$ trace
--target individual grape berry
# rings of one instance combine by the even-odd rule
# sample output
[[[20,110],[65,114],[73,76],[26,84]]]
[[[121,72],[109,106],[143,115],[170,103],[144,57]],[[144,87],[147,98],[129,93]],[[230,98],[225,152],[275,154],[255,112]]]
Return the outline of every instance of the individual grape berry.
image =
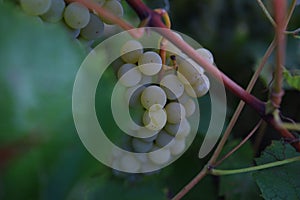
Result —
[[[132,146],[135,151],[136,152],[140,153],[144,153],[148,152],[152,149],[153,145],[153,143],[151,142],[146,142],[136,138],[133,138],[132,141]]]
[[[64,14],[64,18],[67,25],[74,29],[80,29],[84,27],[88,24],[90,19],[90,15],[89,11],[86,7],[81,4],[77,2],[72,2],[74,3],[70,3],[65,9]]]
[[[151,142],[155,140],[157,136],[157,132],[158,134],[159,130],[151,130],[145,127],[142,127],[138,129],[137,132],[137,137],[138,137],[142,140],[146,142]]]
[[[161,70],[162,66],[162,60],[159,54],[156,54],[158,53],[152,51],[148,51],[141,55],[138,60],[138,66],[141,72],[146,75],[151,76],[152,76],[156,74]]]
[[[51,0],[20,0],[20,4],[22,8],[27,14],[36,16],[37,15],[41,15],[47,12],[50,8],[51,4]]]
[[[211,52],[208,50],[204,48],[200,48],[196,50],[197,52],[198,53],[202,56],[211,64],[215,63],[214,62],[214,58]]]
[[[180,123],[174,124],[167,123],[165,127],[164,127],[165,129],[170,135],[175,136],[177,137],[175,138],[184,138],[190,134],[191,128],[189,123],[187,119],[182,119]]]
[[[184,90],[184,86],[179,80],[176,75],[172,74],[167,74],[169,75],[164,76],[160,82],[160,85],[164,88],[168,99],[173,100],[177,99],[183,94]]]
[[[165,148],[160,149],[156,148],[154,148],[153,151],[148,154],[149,158],[154,164],[161,165],[165,164],[170,160],[171,156],[170,150]]]
[[[143,47],[141,43],[135,40],[129,40],[122,46],[121,51],[121,57],[125,62],[130,63],[137,63],[139,58],[143,53]]]
[[[186,113],[186,117],[189,117],[194,114],[195,110],[196,110],[196,106],[194,100],[190,98],[183,104],[183,105],[185,109]]]
[[[203,68],[196,64],[193,60],[189,59],[178,59],[178,77],[181,82],[185,84],[191,84],[191,85],[195,84],[201,75],[204,71]]]
[[[180,154],[184,151],[186,146],[185,141],[185,139],[183,138],[179,139],[175,137],[175,138],[174,142],[170,145],[170,149],[171,155],[176,156]]]
[[[208,92],[210,87],[210,83],[208,77],[206,75],[202,74],[199,78],[196,83],[191,86],[189,85],[185,85],[185,90],[188,95],[195,98],[200,97],[204,95]]]
[[[118,71],[118,76],[119,80],[123,85],[127,87],[131,87],[137,85],[140,81],[142,79],[142,75],[135,64],[127,63],[123,65],[122,65]]]
[[[108,0],[101,6],[105,9],[116,16],[121,17],[122,17],[124,13],[123,8],[120,2],[116,0]],[[113,24],[112,22],[107,19],[103,18],[102,17],[103,22],[105,22],[107,24]]]
[[[155,144],[160,147],[163,147],[169,144],[169,143],[175,138],[166,132],[167,131],[161,130],[158,134],[158,135],[155,141]]]
[[[170,102],[172,103],[167,104],[165,108],[167,115],[167,119],[168,123],[174,123],[172,124],[180,123],[181,120],[185,118],[186,114],[184,107],[180,103],[174,102]]]
[[[93,40],[97,39],[101,37],[104,31],[104,24],[100,18],[96,15],[92,13],[90,13],[90,19],[88,23],[85,27],[81,29],[80,34],[82,37],[88,40]]]
[[[148,87],[142,92],[141,97],[141,104],[145,107],[143,108],[149,109],[152,105],[156,104],[160,104],[163,108],[165,106],[167,99],[165,92],[163,89],[157,86],[153,85]]]
[[[166,112],[160,104],[154,104],[146,111],[145,112],[143,116],[143,122],[146,128],[150,129],[155,131],[160,130],[165,126],[167,120],[167,116]]]
[[[64,0],[52,0],[50,8],[42,15],[41,14],[41,18],[45,21],[53,23],[59,22],[63,17],[64,10],[66,5]]]

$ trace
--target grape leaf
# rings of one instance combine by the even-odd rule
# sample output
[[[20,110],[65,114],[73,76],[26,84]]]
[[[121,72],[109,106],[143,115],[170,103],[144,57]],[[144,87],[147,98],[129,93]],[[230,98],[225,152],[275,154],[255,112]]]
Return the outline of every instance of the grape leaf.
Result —
[[[300,172],[299,174],[300,162],[295,163],[287,164],[283,166],[276,167],[263,170],[253,173],[253,176],[262,193],[262,197],[266,199],[300,199]],[[293,157],[300,156],[300,153],[296,152],[292,146],[288,144],[284,144],[279,141],[273,141],[272,145],[271,145],[265,149],[260,157],[255,159],[257,165],[268,163]]]
[[[299,71],[296,72],[299,72],[295,75],[292,75],[289,71],[285,69],[283,74],[287,84],[293,88],[299,90],[300,92],[300,77],[299,73],[300,75]]]
[[[258,189],[250,174],[239,174],[227,176],[221,176],[220,179],[219,195],[225,197],[225,199],[236,200],[246,200],[259,199],[258,193]],[[245,143],[240,149],[231,156],[224,161],[220,166],[225,169],[234,169],[238,168],[247,167],[252,164],[253,154],[253,150],[250,143]],[[235,140],[227,144],[224,148],[223,152],[227,153],[229,151],[237,145],[241,141]]]

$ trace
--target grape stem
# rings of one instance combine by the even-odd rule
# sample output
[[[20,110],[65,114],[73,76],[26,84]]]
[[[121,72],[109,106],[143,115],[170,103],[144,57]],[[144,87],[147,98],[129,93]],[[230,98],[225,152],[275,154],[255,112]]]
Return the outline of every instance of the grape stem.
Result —
[[[296,157],[290,158],[284,160],[272,162],[272,163],[263,164],[258,166],[254,166],[245,168],[230,170],[212,169],[209,172],[210,174],[218,176],[236,174],[250,172],[251,172],[255,171],[269,168],[279,166],[284,165],[289,163],[298,162],[300,161],[300,156]]]

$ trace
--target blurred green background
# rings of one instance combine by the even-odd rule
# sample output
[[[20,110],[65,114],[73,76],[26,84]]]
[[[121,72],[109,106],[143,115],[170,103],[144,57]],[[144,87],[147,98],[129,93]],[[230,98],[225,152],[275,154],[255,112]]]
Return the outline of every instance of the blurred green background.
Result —
[[[101,164],[89,154],[80,141],[73,122],[71,107],[72,88],[76,73],[86,54],[81,45],[69,36],[67,31],[59,24],[49,24],[32,17],[26,16],[17,6],[7,3],[0,5],[0,154],[0,199],[29,199],[67,199],[71,200],[84,199],[124,199],[128,200],[143,199],[167,199],[177,193],[206,163],[206,159],[199,160],[197,156],[203,137],[201,133],[205,128],[201,127],[196,139],[189,150],[181,158],[157,174],[145,175],[115,176],[111,169]],[[255,1],[223,0],[172,0],[168,1],[160,0],[148,1],[147,4],[152,8],[162,7],[169,9],[173,29],[190,36],[212,52],[219,68],[235,81],[245,88],[265,51],[272,40],[274,32],[272,27]],[[259,199],[260,192],[250,175],[236,175],[223,178],[208,176],[183,199]],[[270,144],[271,140],[281,138],[271,129],[266,127],[261,130],[263,137],[255,137],[221,167],[228,168],[235,168],[252,165],[254,155],[259,155],[260,151]],[[250,131],[255,125],[259,118],[250,108],[246,108],[233,131],[233,134],[226,148],[228,150]],[[300,93],[287,87],[282,106],[283,115],[300,122]],[[288,35],[286,68],[293,71],[300,68],[300,41]],[[267,97],[268,84],[272,78],[273,55],[268,62],[263,74],[252,93],[265,101]],[[300,26],[300,9],[297,8],[287,29],[294,30]],[[231,116],[238,102],[236,98],[228,92],[228,119]],[[137,23],[136,16],[124,2],[125,18]],[[102,82],[109,87],[113,86],[114,75],[107,75]],[[97,94],[99,110],[107,108],[107,103],[101,101],[101,96],[106,94]],[[203,113],[210,113],[207,109],[208,99],[204,98],[200,103]],[[202,119],[205,123],[210,119],[210,115],[203,115]],[[267,6],[272,1],[266,1]]]

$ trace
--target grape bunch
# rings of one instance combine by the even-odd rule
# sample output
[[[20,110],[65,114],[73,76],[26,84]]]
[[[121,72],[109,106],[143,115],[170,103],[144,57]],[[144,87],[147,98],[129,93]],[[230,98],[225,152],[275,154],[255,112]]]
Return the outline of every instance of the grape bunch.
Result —
[[[165,165],[174,157],[178,156],[184,152],[186,147],[186,143],[191,131],[190,118],[195,114],[197,98],[203,96],[208,92],[210,85],[209,79],[204,73],[204,69],[186,56],[173,46],[174,52],[167,52],[167,57],[166,64],[164,64],[160,55],[156,50],[148,49],[144,49],[142,44],[136,40],[130,40],[125,43],[121,49],[121,58],[123,62],[116,72],[118,80],[124,88],[123,97],[131,111],[134,123],[129,124],[130,137],[129,139],[130,147],[126,149],[135,153],[113,153],[112,166],[125,171],[144,172],[157,167]],[[204,48],[200,48],[196,51],[211,63],[214,63],[213,57],[210,51]]]
[[[92,10],[90,10],[80,3],[76,2],[67,3],[63,0],[19,0],[20,6],[27,14],[40,17],[43,21],[53,23],[59,23],[61,20],[74,39],[75,38],[79,39],[82,43],[91,45],[94,41],[102,36],[104,32],[105,24],[111,25],[113,23],[106,19],[99,16]],[[119,0],[95,0],[95,2],[111,13],[112,13],[119,17],[123,16],[123,8]]]

